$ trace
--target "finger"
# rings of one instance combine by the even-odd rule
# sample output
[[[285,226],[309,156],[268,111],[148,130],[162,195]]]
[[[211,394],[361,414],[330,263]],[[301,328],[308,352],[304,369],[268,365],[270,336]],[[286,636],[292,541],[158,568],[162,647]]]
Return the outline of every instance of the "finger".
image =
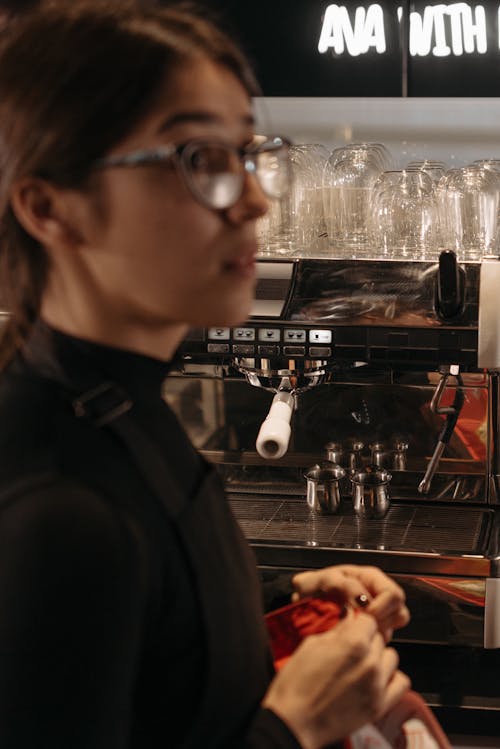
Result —
[[[394,633],[394,629],[390,628],[385,628],[381,630],[382,635],[386,644],[387,644],[392,641],[392,640]]]
[[[369,566],[353,565],[342,565],[341,567],[345,574],[357,578],[369,591],[372,597],[377,597],[382,594],[390,592],[395,600],[399,600],[403,603],[405,600],[405,594],[403,589],[392,579],[378,568]]]
[[[349,609],[347,615],[335,628],[331,630],[332,633],[339,632],[339,635],[346,635],[349,639],[354,640],[358,638],[363,642],[372,642],[373,646],[383,650],[384,646],[383,640],[378,630],[376,620],[372,617],[361,612],[355,616],[353,610]]]
[[[381,619],[377,618],[378,625],[380,630],[391,630],[400,629],[406,626],[410,620],[410,615],[408,610],[405,605],[398,611],[385,618]],[[371,613],[369,609],[366,613]]]
[[[412,701],[404,701],[404,692],[402,696],[397,702],[397,708],[388,710],[380,717],[376,721],[376,726],[385,737],[389,739],[391,744],[396,743],[395,739],[400,733],[401,726],[415,714],[415,709]]]
[[[368,613],[374,616],[379,622],[393,617],[395,621],[400,617],[407,623],[406,619],[410,617],[403,598],[401,598],[397,591],[390,590],[386,590],[371,600],[366,609]]]
[[[399,664],[399,656],[397,652],[394,648],[385,646],[384,644],[382,653],[380,657],[380,665],[382,677],[382,682],[385,687],[389,683],[397,669]]]
[[[372,646],[374,639],[376,643],[375,647],[379,647],[381,651],[385,646],[383,639],[377,627],[377,624],[373,617],[361,614],[356,617],[351,609],[347,609],[345,617],[339,621],[337,625],[325,632],[321,633],[315,636],[324,639],[335,640],[337,645],[339,640],[343,641],[343,648],[356,643],[362,644],[365,651]]]
[[[300,573],[292,579],[292,583],[295,589],[297,595],[291,598],[296,600],[301,597],[320,594],[326,595],[342,602],[349,602],[356,606],[356,599],[365,598],[371,601],[371,594],[364,584],[358,579],[345,573],[342,568],[325,568],[325,569],[313,572]]]
[[[376,719],[380,719],[399,702],[404,695],[411,687],[411,682],[407,675],[397,669],[392,678],[388,683],[381,702],[381,707],[377,716]]]

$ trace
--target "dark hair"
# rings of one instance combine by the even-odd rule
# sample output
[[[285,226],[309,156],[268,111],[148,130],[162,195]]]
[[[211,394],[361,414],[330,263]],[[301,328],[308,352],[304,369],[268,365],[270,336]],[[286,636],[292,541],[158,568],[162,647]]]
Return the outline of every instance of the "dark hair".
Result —
[[[0,0],[0,12],[7,11],[11,15],[15,15],[21,13],[23,13],[39,4],[39,0]]]
[[[19,225],[10,204],[10,192],[15,181],[26,175],[42,177],[59,186],[84,189],[88,186],[91,165],[131,131],[153,104],[166,75],[196,57],[205,57],[231,70],[251,96],[259,91],[247,61],[234,43],[208,19],[181,6],[162,8],[136,0],[57,0],[42,5],[10,26],[0,48],[0,296],[3,306],[10,314],[3,336],[0,363],[5,363],[22,344],[38,314],[47,276],[48,260],[44,248]]]

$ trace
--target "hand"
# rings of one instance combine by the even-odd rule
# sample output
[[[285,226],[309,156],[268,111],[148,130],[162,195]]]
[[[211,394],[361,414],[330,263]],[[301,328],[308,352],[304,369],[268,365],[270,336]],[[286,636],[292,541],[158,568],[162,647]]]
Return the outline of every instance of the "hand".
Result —
[[[320,594],[327,595],[342,603],[359,606],[360,596],[365,597],[366,604],[363,608],[364,612],[374,617],[386,643],[390,641],[394,630],[405,626],[410,621],[410,615],[405,603],[405,595],[403,589],[379,569],[375,567],[356,565],[339,565],[318,570],[301,573],[294,576],[292,583],[295,589],[292,600],[297,600],[303,597]]]
[[[410,687],[409,679],[397,669],[398,657],[395,650],[385,646],[374,618],[361,612],[357,617],[351,611],[337,626],[328,632],[306,638],[273,680],[263,701],[263,706],[273,710],[290,728],[304,749],[316,749],[341,740],[363,725],[380,717],[393,707]]]

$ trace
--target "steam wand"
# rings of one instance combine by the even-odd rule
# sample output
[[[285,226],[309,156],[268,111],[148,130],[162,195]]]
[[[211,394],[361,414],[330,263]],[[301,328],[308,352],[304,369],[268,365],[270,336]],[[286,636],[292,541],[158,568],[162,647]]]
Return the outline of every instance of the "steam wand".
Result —
[[[442,372],[441,377],[431,402],[430,407],[431,411],[438,414],[446,414],[446,419],[440,432],[434,452],[430,460],[424,476],[418,487],[419,493],[424,494],[428,493],[439,462],[448,443],[452,435],[465,399],[462,387],[463,382],[459,372],[459,365],[451,365],[448,371]],[[451,406],[445,407],[440,406],[442,396],[450,375],[456,377],[457,383],[454,400]]]

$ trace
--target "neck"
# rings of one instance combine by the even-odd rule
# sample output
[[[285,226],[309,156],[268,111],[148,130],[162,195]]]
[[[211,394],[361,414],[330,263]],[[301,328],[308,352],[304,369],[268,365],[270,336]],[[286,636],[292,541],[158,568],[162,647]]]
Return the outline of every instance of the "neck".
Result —
[[[170,360],[186,334],[189,326],[184,323],[159,321],[145,315],[127,315],[115,308],[111,302],[95,296],[82,294],[72,295],[70,300],[65,294],[52,294],[49,286],[41,303],[40,318],[50,326],[66,334],[104,345],[119,348],[165,361]]]

